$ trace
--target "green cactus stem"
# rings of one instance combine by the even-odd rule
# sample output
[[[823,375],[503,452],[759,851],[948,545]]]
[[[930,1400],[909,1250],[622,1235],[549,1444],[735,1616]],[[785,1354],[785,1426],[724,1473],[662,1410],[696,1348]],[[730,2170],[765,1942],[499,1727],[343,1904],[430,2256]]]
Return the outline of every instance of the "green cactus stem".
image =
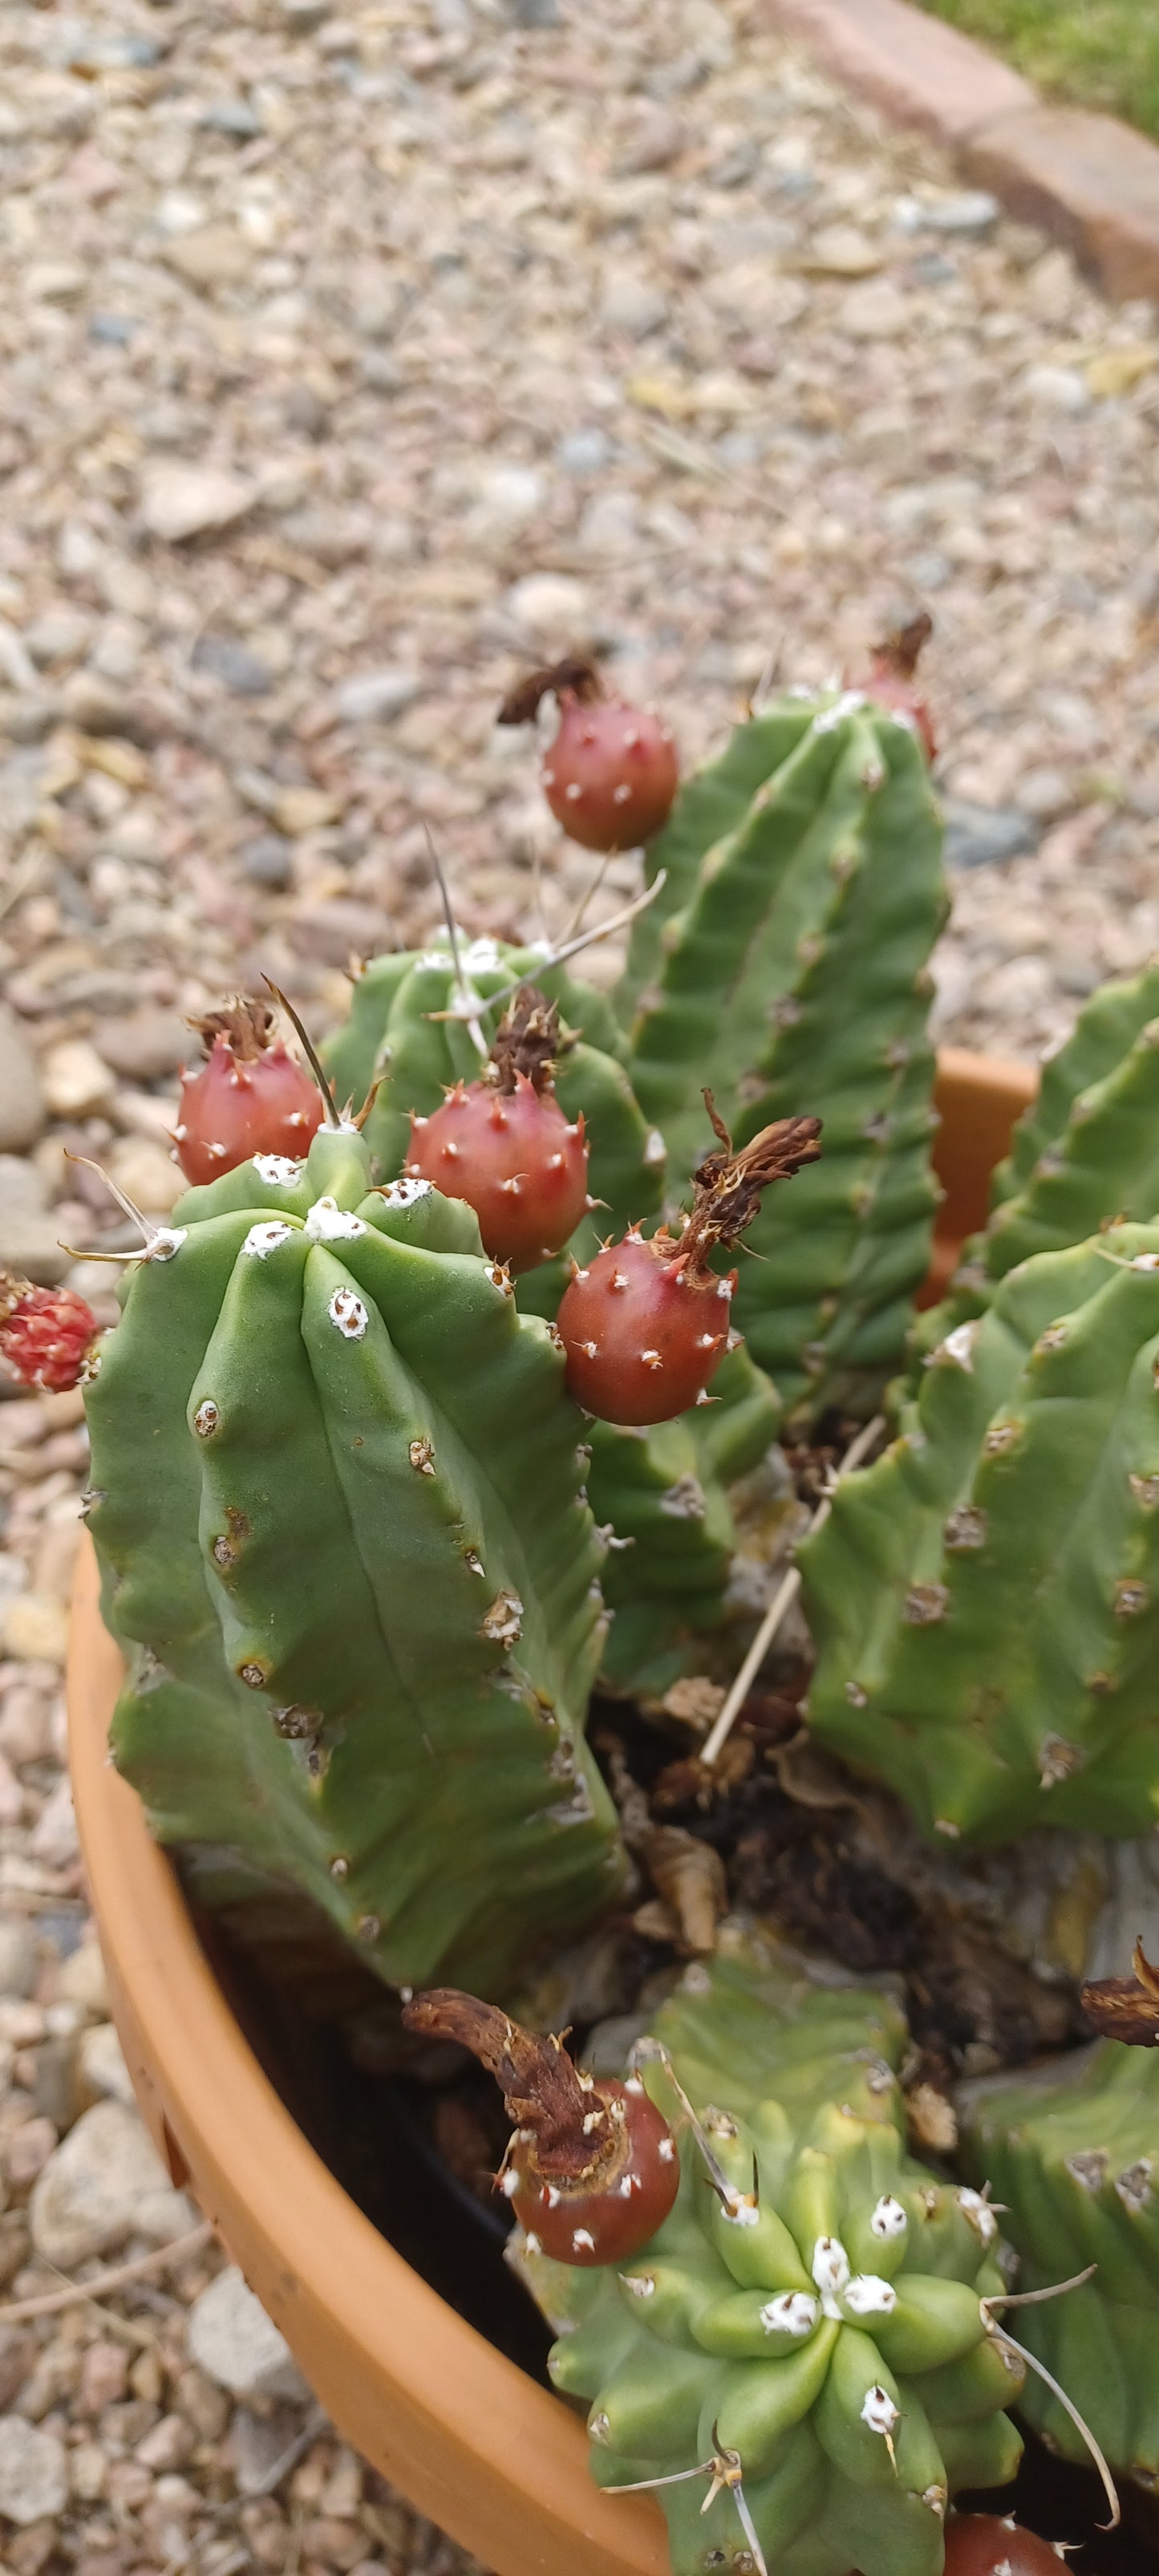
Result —
[[[263,1157],[186,1196],[127,1280],[123,1312],[87,1398],[93,1448],[92,1528],[104,1571],[106,1619],[133,1659],[112,1732],[117,1765],[139,1790],[160,1841],[217,1848],[244,1868],[308,1895],[384,1979],[413,1985],[452,1971],[495,1994],[537,1942],[579,1927],[616,1896],[623,1866],[613,1810],[582,1740],[586,1703],[602,1645],[601,1550],[582,1493],[581,1420],[563,1393],[563,1363],[541,1321],[519,1317],[503,1274],[482,1258],[474,1214],[419,1182],[371,1190],[368,1147],[352,1129],[321,1131],[304,1165]]]
[[[759,1464],[777,1435],[780,1413],[775,1391],[741,1344],[725,1356],[712,1382],[712,1402],[651,1429],[628,1429],[592,1420],[586,1434],[592,1450],[587,1495],[611,1546],[601,1579],[612,1622],[604,1653],[602,1677],[611,1688],[663,1692],[688,1666],[688,1639],[720,1627],[737,1534],[727,1488]]]
[[[902,1795],[925,1830],[1002,1841],[1043,1823],[1130,1837],[1155,1825],[1159,1807],[1159,1226],[1120,1226],[1065,1252],[1039,1254],[1005,1276],[985,1316],[959,1326],[930,1356],[917,1402],[904,1413],[901,1434],[873,1467],[841,1480],[827,1526],[799,1548],[805,1606],[819,1654],[807,1712],[817,1739]]]
[[[1064,2298],[1021,2310],[1018,2337],[1068,2392],[1113,2466],[1154,2493],[1159,2487],[1159,2398],[1154,2367],[1159,2317],[1159,2066],[1155,2051],[1106,2041],[1018,2077],[976,2082],[963,2089],[963,2152],[967,2170],[986,2177],[1004,2208],[1003,2231],[1020,2254],[1019,2290],[1032,2290],[1097,2264],[1093,2278]],[[1044,2384],[1032,2377],[1022,2400],[1023,2412],[1053,2448],[1078,2461],[1087,2456],[1082,2439],[1069,2415]]]
[[[635,924],[631,1081],[645,1114],[663,1128],[675,1169],[692,1167],[708,1139],[701,1087],[707,1085],[739,1144],[804,1102],[823,1120],[823,1155],[787,1194],[772,1194],[753,1229],[733,1312],[755,1359],[777,1382],[790,1414],[806,1421],[834,1403],[867,1409],[903,1349],[913,1293],[926,1271],[937,1192],[931,1169],[933,1055],[928,1042],[929,953],[947,914],[940,827],[925,765],[911,728],[852,694],[786,706],[741,728],[724,761],[689,784],[653,854],[671,869],[661,902],[681,897],[656,934],[657,903]],[[660,952],[652,980],[640,980],[641,948],[658,935]],[[720,835],[706,848],[701,835],[716,824]]]
[[[945,1301],[918,1319],[911,1338],[911,1362],[918,1363],[960,1323],[985,1310],[997,1281],[1028,1256],[1081,1242],[1114,1217],[1149,1222],[1159,1214],[1159,965],[1152,965],[1135,979],[1106,983],[1085,1006],[1067,1043],[1044,1064],[1040,1094],[1015,1127],[1010,1154],[994,1175],[994,1207],[987,1230],[969,1240]]]
[[[946,2499],[958,2486],[1000,2483],[1014,2475],[1022,2445],[1004,2410],[1020,2395],[1023,2367],[993,2334],[985,2300],[1002,2296],[997,2220],[982,2193],[940,2182],[906,2154],[897,2068],[907,2042],[900,2015],[885,1998],[862,1989],[818,1987],[758,1943],[727,1932],[720,1955],[689,1970],[637,2051],[638,2077],[678,2134],[682,2185],[669,2218],[630,2262],[583,2271],[545,2261],[528,2238],[517,2258],[560,2333],[548,2364],[557,2389],[587,2402],[593,2474],[606,2490],[652,2485],[668,2521],[674,2576],[765,2566],[769,2576],[886,2576],[941,2576]]]

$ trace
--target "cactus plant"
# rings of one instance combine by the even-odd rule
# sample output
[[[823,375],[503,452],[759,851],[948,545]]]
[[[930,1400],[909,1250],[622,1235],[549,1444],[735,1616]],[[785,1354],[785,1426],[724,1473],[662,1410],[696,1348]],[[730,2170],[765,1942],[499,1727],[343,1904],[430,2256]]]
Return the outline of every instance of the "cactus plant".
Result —
[[[1081,1241],[1115,1216],[1147,1222],[1159,1215],[1159,964],[1133,979],[1109,982],[1090,999],[1069,1039],[1044,1065],[1040,1094],[1015,1127],[1010,1153],[993,1176],[993,1211],[987,1229],[967,1242],[946,1299],[918,1319],[911,1338],[911,1359],[920,1361],[959,1324],[983,1311],[998,1281],[1026,1257]]]
[[[636,921],[624,992],[635,1000],[629,1072],[645,1114],[662,1128],[676,1169],[692,1166],[707,1140],[702,1085],[742,1145],[767,1123],[806,1105],[823,1120],[824,1155],[790,1194],[774,1194],[753,1230],[735,1310],[755,1360],[776,1380],[791,1414],[813,1417],[833,1402],[865,1402],[901,1355],[914,1291],[925,1273],[937,1192],[931,1169],[933,1059],[925,1030],[932,987],[926,962],[947,911],[937,814],[914,728],[851,693],[811,702],[792,700],[741,727],[723,758],[687,784],[648,861],[669,871],[662,898]]]
[[[1159,1387],[1159,1227],[1120,1226],[1065,1252],[1039,1254],[1005,1276],[985,1316],[958,1327],[933,1353],[900,1435],[876,1465],[841,1481],[827,1526],[799,1550],[805,1602],[819,1656],[808,1707],[814,1734],[856,1766],[894,1785],[927,1829],[1000,1841],[1047,1822],[1121,1836],[1145,1831],[1159,1814]]]
[[[963,2149],[967,2170],[985,2174],[1005,2208],[1004,2231],[1021,2256],[1019,2287],[1030,2290],[1096,2265],[1093,2277],[1059,2301],[1025,2307],[1018,2333],[1078,2406],[1111,2463],[1149,2489],[1159,2488],[1159,2403],[1154,2364],[1159,2277],[1159,2063],[1153,2051],[1105,2041],[1019,2077],[977,2082],[963,2088]],[[1023,2405],[1030,2422],[1065,2456],[1081,2460],[1086,2450],[1071,2418],[1043,2381],[1028,2382]]]
[[[599,1544],[581,1490],[580,1427],[545,1325],[518,1315],[504,1275],[483,1259],[474,1214],[419,1182],[371,1191],[368,1147],[352,1128],[323,1129],[304,1164],[265,1156],[184,1197],[135,1265],[88,1401],[93,1453],[92,1528],[104,1571],[106,1618],[133,1656],[112,1734],[117,1765],[139,1789],[161,1841],[226,1847],[274,1883],[304,1891],[386,1980],[413,1983],[456,1967],[487,1993],[501,1988],[532,1942],[578,1926],[615,1896],[622,1863],[612,1807],[583,1743],[584,1712],[603,1637]]]
[[[906,2043],[902,2019],[886,1998],[860,1989],[816,1987],[761,1945],[736,1935],[662,2007],[638,2055],[643,2084],[678,2131],[682,2186],[669,2218],[629,2261],[581,2271],[525,2246],[517,2257],[560,2334],[548,2364],[557,2389],[588,2401],[593,2473],[605,2489],[653,2484],[667,2515],[675,2576],[764,2564],[771,2576],[872,2576],[941,2576],[946,2498],[956,2487],[1000,2484],[1013,2475],[1022,2446],[1004,2411],[1018,2397],[1024,2371],[1015,2354],[994,2334],[985,2300],[1003,2297],[996,2219],[983,2194],[938,2181],[905,2152],[896,2068]]]
[[[550,809],[570,837],[588,849],[609,853],[637,847],[652,838],[666,821],[679,783],[679,763],[671,728],[653,712],[607,696],[593,664],[574,658],[529,674],[506,698],[498,716],[500,725],[532,722],[546,697],[556,699],[559,724],[543,755],[540,777]]]
[[[551,952],[481,940],[460,949],[464,977],[480,1002],[478,1027],[490,1042],[507,998],[522,981],[531,981],[559,1008],[565,1029],[577,1033],[577,1041],[558,1058],[555,1093],[566,1121],[584,1120],[591,1148],[588,1185],[602,1207],[579,1223],[570,1246],[579,1261],[597,1250],[601,1233],[651,1217],[661,1206],[665,1166],[664,1139],[638,1109],[625,1068],[626,1045],[609,1005],[595,989],[545,960]],[[451,1010],[459,992],[450,946],[439,945],[426,952],[391,955],[372,961],[355,983],[349,1018],[324,1047],[325,1063],[340,1097],[361,1099],[381,1077],[364,1130],[379,1178],[395,1178],[408,1158],[412,1113],[435,1113],[455,1082],[469,1083],[480,1073],[479,1051],[462,1019],[434,1016]],[[535,1270],[519,1285],[522,1310],[554,1317],[567,1275],[566,1263],[553,1261]]]

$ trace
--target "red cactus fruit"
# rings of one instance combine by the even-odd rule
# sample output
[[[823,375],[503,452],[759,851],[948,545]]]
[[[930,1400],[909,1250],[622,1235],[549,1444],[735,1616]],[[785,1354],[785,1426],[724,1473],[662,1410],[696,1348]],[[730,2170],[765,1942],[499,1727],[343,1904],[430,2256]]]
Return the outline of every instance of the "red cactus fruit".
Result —
[[[720,1277],[709,1267],[718,1246],[733,1247],[757,1211],[763,1189],[776,1179],[789,1177],[818,1154],[819,1120],[797,1117],[770,1125],[736,1156],[706,1092],[710,1117],[723,1146],[699,1165],[694,1210],[677,1238],[663,1228],[648,1241],[633,1227],[619,1245],[607,1247],[584,1269],[577,1268],[561,1300],[556,1326],[566,1352],[568,1390],[585,1410],[614,1424],[643,1426],[668,1420],[707,1398],[706,1389],[729,1342],[728,1308],[737,1274]]]
[[[923,611],[901,628],[889,634],[874,650],[869,677],[863,684],[867,695],[882,707],[911,722],[932,765],[938,748],[933,720],[927,700],[916,682],[918,659],[933,630],[932,619]]]
[[[406,1175],[428,1179],[446,1195],[464,1200],[475,1209],[486,1252],[520,1272],[535,1268],[563,1247],[588,1207],[588,1154],[583,1117],[569,1123],[555,1098],[552,1077],[562,1043],[557,1009],[532,987],[523,987],[500,1025],[484,1075],[470,1086],[458,1081],[447,1094],[440,1108],[425,1118],[413,1113]]]
[[[499,722],[530,721],[543,695],[554,692],[560,708],[559,728],[542,761],[541,780],[550,809],[572,839],[591,850],[607,853],[634,848],[651,838],[667,820],[679,783],[679,761],[671,728],[657,714],[605,695],[594,667],[575,659],[531,675],[504,703]]]
[[[188,1182],[206,1184],[260,1152],[300,1158],[323,1119],[323,1103],[313,1079],[279,1042],[274,1044],[275,1013],[261,1001],[237,997],[193,1025],[202,1039],[208,1061],[193,1073],[182,1073],[178,1124],[174,1130],[175,1156]]]
[[[646,2245],[670,2211],[679,2186],[680,2170],[674,2135],[638,2080],[596,2079],[577,2070],[558,2037],[543,2038],[521,2028],[499,2009],[451,1988],[418,1995],[403,2008],[407,2029],[456,2041],[469,2049],[498,2081],[514,2128],[497,2182],[526,2231],[531,2249],[568,2264],[589,2266],[622,2262]]]
[[[945,2528],[945,2576],[1049,2576],[1058,2576],[1059,2561],[1066,2558],[1061,2545],[1047,2543],[1032,2533],[1015,2525],[1013,2519],[971,2515],[951,2517]]]
[[[10,1272],[0,1270],[0,1354],[21,1383],[58,1393],[74,1388],[83,1376],[91,1347],[101,1327],[86,1301],[70,1289],[35,1286]]]

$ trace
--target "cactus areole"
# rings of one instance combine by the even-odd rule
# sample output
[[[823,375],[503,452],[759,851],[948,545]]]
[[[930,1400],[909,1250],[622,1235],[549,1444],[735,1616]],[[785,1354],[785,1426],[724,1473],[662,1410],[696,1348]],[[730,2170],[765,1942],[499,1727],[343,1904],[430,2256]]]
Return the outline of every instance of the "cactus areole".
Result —
[[[1058,2561],[1066,2559],[1062,2546],[1047,2543],[1027,2530],[1018,2528],[1013,2519],[969,2515],[953,2518],[946,2527],[944,2576],[1057,2576]]]
[[[267,1004],[239,996],[193,1024],[203,1043],[208,1061],[195,1072],[182,1074],[179,1117],[174,1133],[177,1161],[188,1182],[207,1184],[258,1154],[302,1157],[323,1119],[323,1104],[311,1077],[274,1037],[275,1015]]]
[[[477,1213],[484,1250],[519,1273],[535,1268],[561,1250],[589,1208],[588,1157],[583,1114],[569,1122],[554,1093],[555,1061],[567,1042],[561,1038],[558,1008],[531,986],[523,987],[500,1025],[484,1075],[475,1083],[454,1082],[438,1109],[427,1117],[413,1112],[406,1176],[428,1180],[446,1196],[465,1200]]]
[[[680,2168],[672,2131],[638,2079],[598,2081],[574,2067],[559,2038],[533,2035],[499,2010],[456,1990],[442,1989],[419,1996],[403,2009],[407,2029],[461,2042],[496,2078],[515,2126],[497,2181],[536,2251],[563,2263],[589,2266],[620,2262],[640,2250],[669,2214],[679,2188]]]
[[[558,1329],[567,1356],[567,1387],[577,1402],[597,1418],[623,1425],[648,1425],[668,1421],[702,1400],[729,1342],[729,1307],[738,1274],[717,1275],[710,1266],[712,1254],[736,1244],[758,1209],[763,1189],[817,1158],[820,1121],[805,1117],[786,1119],[762,1131],[737,1155],[706,1093],[710,1117],[722,1144],[697,1167],[694,1208],[678,1238],[663,1227],[648,1241],[635,1229],[575,1273],[559,1306]]]
[[[607,853],[633,848],[649,840],[667,821],[679,783],[678,756],[670,727],[654,713],[606,696],[594,666],[575,658],[531,674],[506,698],[498,720],[504,724],[526,723],[536,716],[542,699],[554,694],[559,706],[559,727],[542,760],[541,781],[550,809],[571,838],[587,848]]]
[[[85,1374],[92,1345],[100,1329],[95,1315],[84,1299],[70,1289],[36,1286],[8,1271],[0,1269],[0,1354],[20,1383],[54,1393],[73,1389]]]

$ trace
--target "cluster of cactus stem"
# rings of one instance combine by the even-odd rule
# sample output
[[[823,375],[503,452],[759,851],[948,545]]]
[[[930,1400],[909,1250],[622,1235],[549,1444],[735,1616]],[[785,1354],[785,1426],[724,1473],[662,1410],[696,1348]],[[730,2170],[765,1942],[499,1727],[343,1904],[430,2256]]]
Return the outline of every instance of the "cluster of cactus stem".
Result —
[[[904,2148],[904,2021],[888,1998],[811,1982],[732,1934],[663,2006],[625,2081],[594,2080],[505,2016],[530,1956],[616,1914],[633,1887],[614,1806],[584,1739],[593,1684],[661,1692],[721,1631],[737,1535],[731,1492],[772,1446],[892,1409],[889,1445],[839,1486],[798,1561],[816,1662],[805,1713],[816,1743],[900,1796],[929,1836],[1000,1843],[1043,1824],[1130,1838],[1159,1822],[1159,965],[1097,993],[1051,1062],[942,1304],[914,1321],[935,1216],[929,956],[947,909],[913,627],[882,650],[866,685],[766,704],[677,792],[672,737],[574,662],[532,676],[503,712],[514,723],[556,697],[544,788],[572,837],[605,851],[652,832],[620,983],[602,992],[573,966],[584,937],[523,945],[461,936],[369,961],[315,1078],[276,1042],[267,1004],[234,1000],[202,1025],[207,1064],[184,1080],[176,1143],[191,1188],[130,1262],[111,1334],[72,1293],[0,1281],[0,1358],[48,1391],[85,1379],[104,1614],[129,1667],[112,1732],[114,1760],[212,1902],[248,1900],[254,1924],[297,1899],[390,1986],[423,1989],[412,2025],[466,2040],[501,2079],[517,2126],[505,2172],[527,2281],[558,2326],[553,2382],[586,2406],[599,2484],[655,2489],[668,2518],[675,2576],[754,2568],[763,2576],[943,2576],[949,2498],[1011,2477],[1020,2449],[1010,2405],[1075,2458],[1095,2439],[1114,2466],[1159,2487],[1159,2420],[1146,2397],[1158,2278],[1159,2080],[1149,2053],[1116,2045],[972,2093],[957,2183],[927,2173]],[[1026,2309],[1025,2360],[1008,2328],[992,2183],[1025,2294],[1100,2267],[1064,2299]]]
[[[1021,2393],[1025,2365],[999,2323],[1008,2288],[999,2261],[998,2221],[983,2192],[941,2181],[907,2154],[898,2067],[908,2043],[903,2017],[883,1994],[816,1985],[762,1945],[738,1934],[707,1965],[692,1968],[637,2047],[626,2090],[662,2112],[678,2156],[679,2188],[625,2204],[612,2184],[605,2213],[588,2199],[582,2244],[573,2246],[571,2217],[517,2176],[513,2201],[524,2228],[513,2255],[558,2332],[548,2368],[559,2392],[586,2403],[593,2474],[608,2491],[653,2489],[668,2519],[674,2576],[753,2567],[773,2576],[861,2576],[942,2576],[946,2506],[954,2490],[1001,2485],[1015,2473],[1022,2445],[1006,2411]],[[464,2011],[436,1995],[410,2008],[414,2026],[454,2033],[495,2064]],[[522,2156],[528,2111],[498,2067],[518,2122],[513,2155]],[[625,2245],[625,2205],[645,2215]]]

